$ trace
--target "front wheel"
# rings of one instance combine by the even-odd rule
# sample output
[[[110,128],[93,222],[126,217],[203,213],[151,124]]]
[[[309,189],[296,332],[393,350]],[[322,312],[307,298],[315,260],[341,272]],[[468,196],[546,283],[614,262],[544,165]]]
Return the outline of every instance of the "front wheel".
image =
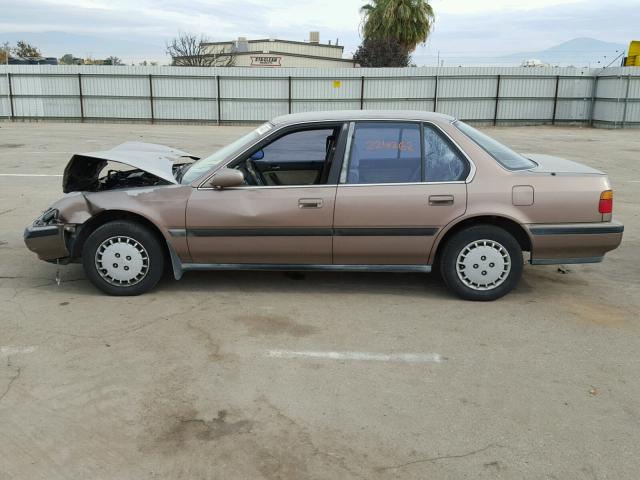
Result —
[[[457,233],[447,241],[441,256],[440,268],[443,279],[448,288],[461,298],[469,300],[484,301],[494,300],[503,296],[513,289],[517,284],[521,276],[523,267],[523,259],[521,247],[515,238],[508,232],[501,228],[489,225],[476,225],[468,228]]]
[[[157,237],[146,228],[136,223],[127,221],[113,221],[105,224],[96,229],[87,239],[84,245],[82,253],[83,266],[88,279],[98,288],[109,295],[126,296],[139,295],[152,289],[158,282],[162,275],[164,267],[164,256],[161,244]]]

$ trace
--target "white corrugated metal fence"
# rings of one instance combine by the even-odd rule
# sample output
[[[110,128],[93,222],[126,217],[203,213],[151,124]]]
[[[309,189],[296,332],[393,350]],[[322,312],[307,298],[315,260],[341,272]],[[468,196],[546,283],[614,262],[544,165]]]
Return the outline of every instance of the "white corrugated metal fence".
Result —
[[[96,66],[12,66],[0,66],[0,116],[9,119],[63,119],[97,121],[114,120],[227,123],[260,122],[282,114],[319,110],[354,109],[386,109],[439,111],[465,120],[503,124],[552,123],[580,123],[598,126],[617,127],[640,125],[640,68],[622,67],[606,69],[470,67],[435,67],[390,69],[282,69]]]

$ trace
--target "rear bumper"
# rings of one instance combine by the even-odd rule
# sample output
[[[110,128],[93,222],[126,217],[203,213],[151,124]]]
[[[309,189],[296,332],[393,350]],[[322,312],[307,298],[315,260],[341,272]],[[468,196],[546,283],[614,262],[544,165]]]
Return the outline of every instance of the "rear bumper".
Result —
[[[531,259],[529,263],[538,264],[595,263],[602,261],[605,253],[618,247],[622,240],[624,226],[619,222],[606,222],[575,224],[567,224],[527,225],[532,243]]]
[[[61,259],[65,259],[70,256],[65,237],[64,225],[57,225],[46,225],[42,226],[34,225],[27,227],[24,232],[24,242],[28,249],[36,253],[41,260],[51,261]]]

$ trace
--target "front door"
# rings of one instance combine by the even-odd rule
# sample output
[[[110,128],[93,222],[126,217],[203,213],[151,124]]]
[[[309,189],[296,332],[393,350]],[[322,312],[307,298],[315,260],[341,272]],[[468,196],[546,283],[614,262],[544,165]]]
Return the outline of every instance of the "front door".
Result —
[[[471,166],[463,155],[442,132],[432,125],[409,122],[356,122],[354,127],[337,190],[334,220],[334,264],[426,265],[435,235],[440,228],[466,211],[466,185],[464,181]]]
[[[338,173],[339,161],[334,164],[334,160],[342,154],[340,146],[344,143],[343,124],[314,124],[291,127],[275,133],[244,156],[228,166],[242,171],[245,177],[245,186],[224,189],[202,188],[196,189],[189,200],[186,217],[188,245],[194,263],[226,264],[332,264],[332,224]]]

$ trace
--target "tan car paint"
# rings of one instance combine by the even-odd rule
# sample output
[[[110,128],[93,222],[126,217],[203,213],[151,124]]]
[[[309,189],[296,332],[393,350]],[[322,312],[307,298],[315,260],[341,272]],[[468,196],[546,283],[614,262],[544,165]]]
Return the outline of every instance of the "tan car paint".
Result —
[[[358,185],[342,185],[338,186],[334,219],[334,228],[370,228],[383,227],[391,229],[395,227],[434,227],[438,230],[465,213],[466,206],[466,185],[462,183],[424,183],[420,184]],[[335,264],[427,264],[429,255],[435,235],[382,235],[370,236],[348,235],[336,235],[333,244],[333,256]],[[434,197],[452,196],[452,204],[445,203],[439,204]]]
[[[60,217],[66,224],[81,225],[94,216],[109,211],[129,212],[141,216],[155,225],[183,262],[191,261],[186,238],[172,237],[169,233],[169,229],[173,227],[184,228],[185,209],[187,200],[193,188],[189,186],[172,185],[168,186],[117,190],[93,193],[76,193],[68,194],[51,206],[60,210]]]
[[[559,174],[555,175],[522,171],[509,171],[502,167],[492,157],[449,122],[442,122],[438,125],[471,157],[476,165],[476,173],[472,181],[467,184],[468,193],[466,213],[452,221],[440,231],[433,243],[428,263],[433,263],[440,242],[449,230],[460,222],[476,217],[499,216],[513,221],[521,225],[541,223],[582,223],[607,221],[598,210],[598,205],[600,193],[611,188],[607,175]],[[548,238],[535,237],[526,230],[532,243],[532,258],[570,258],[583,256],[571,254],[570,249],[563,249],[550,257],[549,244],[557,245],[562,244],[575,246],[576,235],[557,235],[561,240],[552,240]],[[513,205],[513,186],[526,184],[534,188],[534,201],[532,205],[524,206]],[[587,255],[598,256],[611,249],[616,248],[617,244],[610,248],[612,241],[605,238],[599,255]],[[597,244],[600,236],[589,235],[589,244]],[[620,244],[621,234],[611,234]],[[592,248],[589,253],[595,253]]]
[[[538,224],[596,224],[609,221],[612,216],[598,213],[599,194],[611,188],[606,175],[558,174],[508,171],[454,126],[451,117],[423,112],[388,112],[389,119],[427,121],[438,125],[472,160],[476,168],[469,183],[443,183],[383,186],[242,187],[219,190],[200,188],[213,171],[187,185],[178,185],[70,194],[52,206],[59,209],[62,222],[59,228],[80,226],[93,216],[108,211],[124,211],[139,215],[154,224],[176,253],[174,260],[182,263],[355,264],[432,264],[443,237],[460,222],[483,216],[496,216],[514,221],[525,229],[532,243],[532,259],[567,259],[583,257],[599,257],[620,244],[622,233],[587,235],[531,235],[530,226]],[[276,228],[337,229],[344,228],[436,227],[435,235],[353,236],[310,235],[250,236],[186,235],[188,229]],[[383,119],[385,112],[340,112],[333,114],[294,115],[274,120],[276,129],[298,122],[332,120],[331,115],[341,115],[340,120]],[[61,235],[26,240],[27,246],[45,260],[54,260],[65,252]],[[517,185],[530,185],[534,191],[533,205],[515,205],[512,188]],[[453,206],[429,206],[430,195],[454,195]],[[298,202],[303,199],[320,200],[321,207],[303,208]]]
[[[193,191],[186,211],[186,227],[189,231],[201,229],[253,229],[257,228],[280,229],[307,229],[304,235],[289,234],[280,236],[236,236],[232,234],[225,236],[218,236],[215,231],[201,236],[189,235],[188,240],[193,262],[198,263],[270,263],[293,264],[305,263],[332,264],[332,242],[330,234],[318,235],[318,228],[329,230],[332,225],[336,186],[308,186],[304,187],[240,187],[221,190],[210,188],[201,188]]]
[[[622,233],[594,234],[581,235],[577,234],[563,235],[550,235],[540,236],[534,235],[534,244],[531,258],[534,262],[541,259],[546,260],[581,258],[595,258],[600,257],[606,252],[615,249],[620,245]],[[535,225],[539,227],[542,225]]]

